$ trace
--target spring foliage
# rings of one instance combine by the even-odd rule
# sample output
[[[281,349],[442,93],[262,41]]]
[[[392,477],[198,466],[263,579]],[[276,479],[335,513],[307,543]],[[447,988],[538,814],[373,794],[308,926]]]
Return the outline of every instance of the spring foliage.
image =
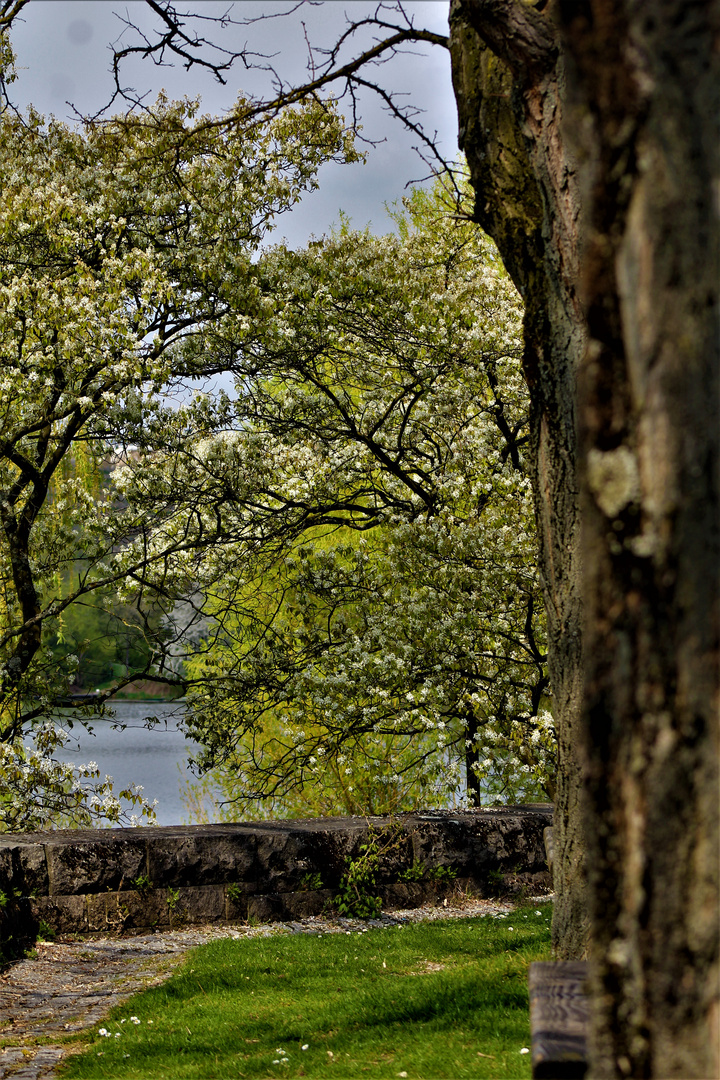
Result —
[[[293,205],[314,180],[321,161],[355,156],[333,111],[315,100],[275,117],[243,122],[243,101],[222,123],[197,116],[194,104],[162,101],[142,114],[72,129],[36,116],[3,115],[0,125],[0,691],[0,828],[34,827],[60,814],[82,820],[97,811],[116,821],[122,806],[103,781],[93,792],[92,770],[72,774],[53,757],[66,738],[55,717],[72,684],[75,659],[49,647],[62,641],[64,613],[72,606],[120,592],[160,653],[163,643],[147,616],[148,606],[171,596],[164,570],[181,551],[207,545],[214,536],[174,529],[161,502],[156,512],[122,499],[112,484],[100,499],[92,481],[104,460],[149,455],[175,440],[184,420],[158,393],[180,379],[208,374],[208,360],[189,343],[230,311],[253,315],[259,300],[251,261],[274,216]],[[84,720],[89,713],[75,707],[66,718]],[[142,802],[138,792],[127,792],[130,802]]]
[[[79,607],[109,614],[138,644],[124,679],[148,674],[188,690],[187,731],[200,742],[199,769],[218,769],[230,798],[265,799],[269,812],[292,809],[296,791],[312,791],[312,810],[385,810],[486,792],[520,795],[552,789],[555,742],[545,700],[547,684],[527,470],[527,397],[519,367],[521,306],[492,246],[467,219],[451,212],[447,188],[413,195],[397,217],[398,235],[377,237],[345,227],[302,251],[260,247],[274,219],[314,186],[320,163],[357,157],[331,107],[314,100],[280,115],[243,120],[243,103],[223,122],[197,116],[194,104],[160,101],[151,111],[74,130],[36,116],[3,118],[0,127],[0,519],[0,823],[7,829],[122,815],[123,805],[92,763],[74,770],[55,759],[68,734],[56,717],[62,704],[69,724],[103,712],[108,690],[84,705],[69,699],[79,660],[68,648]],[[187,394],[187,381],[231,371],[236,392]],[[139,791],[128,790],[124,799],[151,814]]]
[[[174,573],[193,582],[195,606],[184,612],[188,648],[183,660],[189,688],[188,730],[203,746],[198,765],[216,769],[230,799],[264,799],[269,812],[378,812],[462,798],[462,793],[522,797],[552,790],[555,756],[553,725],[546,707],[547,683],[529,481],[524,460],[529,404],[519,365],[521,304],[490,242],[466,219],[449,213],[448,192],[440,183],[432,194],[416,191],[398,218],[399,236],[378,236],[345,228],[297,253],[281,247],[264,252],[257,265],[262,318],[229,317],[183,344],[188,364],[205,352],[237,376],[236,397],[195,403],[216,433],[153,458],[150,471],[125,469],[126,497],[137,499],[140,485],[173,506],[193,491],[197,530],[217,527],[234,543],[178,559]]]

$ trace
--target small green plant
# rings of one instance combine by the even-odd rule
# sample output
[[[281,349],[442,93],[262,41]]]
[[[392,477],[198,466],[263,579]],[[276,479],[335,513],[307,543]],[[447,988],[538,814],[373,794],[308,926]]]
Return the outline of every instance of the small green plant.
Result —
[[[226,895],[228,900],[235,904],[239,903],[243,895],[243,888],[237,883],[231,883],[226,888]]]
[[[308,872],[303,877],[301,881],[301,891],[314,891],[322,889],[323,885],[321,874],[319,872],[315,873]]]
[[[182,922],[184,914],[180,904],[180,893],[179,889],[168,888],[166,898],[166,902],[168,909],[170,926],[173,927],[176,917]]]
[[[450,884],[457,878],[457,870],[451,867],[442,866],[427,868],[427,877],[431,880],[441,883]]]
[[[412,866],[406,868],[400,871],[398,875],[399,880],[403,882],[414,882],[419,881],[427,876],[427,869],[423,863],[414,862]]]
[[[48,923],[44,920],[40,918],[37,931],[36,939],[40,941],[51,941],[55,939],[56,935],[55,929]]]
[[[339,891],[332,902],[340,915],[355,916],[361,918],[375,918],[380,914],[382,907],[381,897],[373,894],[376,884],[375,874],[377,867],[377,857],[368,845],[362,845],[358,859],[348,861],[346,871],[341,879]]]
[[[4,909],[11,901],[20,899],[23,895],[22,891],[16,888],[9,893],[0,890],[0,909]],[[34,889],[28,894],[28,898],[34,898],[37,894],[38,890]]]
[[[148,875],[141,874],[132,881],[132,884],[136,890],[144,897],[153,888],[153,884]]]
[[[398,826],[392,825],[378,831],[371,826],[368,830],[367,841],[360,846],[358,858],[347,858],[345,872],[341,878],[339,891],[333,900],[334,907],[342,915],[364,918],[375,918],[380,914],[382,907],[382,900],[375,892],[377,885],[376,878],[381,858],[399,849],[405,838]]]
[[[488,872],[487,876],[488,884],[498,889],[504,890],[505,886],[504,873],[498,869],[493,869]]]
[[[423,863],[414,862],[413,865],[400,871],[398,875],[399,880],[405,882],[412,882],[424,880],[434,881],[440,883],[449,884],[454,881],[457,876],[457,871],[450,867],[441,866],[435,867],[430,867]]]

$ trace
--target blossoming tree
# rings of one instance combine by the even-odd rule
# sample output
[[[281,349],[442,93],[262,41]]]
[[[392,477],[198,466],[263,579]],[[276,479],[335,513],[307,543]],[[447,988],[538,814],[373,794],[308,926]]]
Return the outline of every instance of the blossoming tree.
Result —
[[[253,318],[232,311],[181,346],[187,365],[206,355],[237,376],[237,398],[202,399],[186,409],[190,425],[209,434],[126,466],[118,483],[132,505],[163,501],[178,533],[200,536],[213,528],[237,540],[197,554],[191,543],[172,562],[176,584],[192,583],[182,614],[189,647],[193,627],[206,627],[184,659],[189,689],[188,731],[201,744],[200,767],[219,767],[230,798],[274,798],[275,812],[304,805],[289,793],[305,785],[305,808],[372,812],[461,795],[552,793],[555,737],[546,707],[547,680],[534,547],[530,485],[526,473],[527,397],[518,363],[521,310],[519,299],[489,241],[449,203],[449,191],[439,184],[432,195],[416,191],[398,221],[401,235],[377,237],[344,229],[301,252],[271,249],[258,261],[258,314]]]
[[[253,308],[252,258],[274,215],[290,207],[314,181],[321,161],[354,154],[333,111],[314,100],[277,118],[243,119],[243,102],[221,124],[195,114],[195,106],[162,101],[142,114],[72,129],[31,114],[25,118],[5,113],[0,124],[0,657],[0,827],[17,828],[39,825],[56,813],[83,818],[94,811],[117,819],[121,805],[91,764],[76,773],[53,758],[65,735],[55,722],[57,705],[65,704],[73,666],[47,649],[69,606],[119,588],[142,620],[164,594],[162,565],[181,549],[213,539],[163,530],[162,512],[121,502],[112,485],[103,499],[93,498],[84,477],[101,458],[135,447],[142,456],[171,441],[184,420],[157,392],[184,378],[206,375],[210,369],[201,353],[177,349],[226,313],[230,280],[234,310]],[[68,720],[88,718],[81,707],[68,710]]]

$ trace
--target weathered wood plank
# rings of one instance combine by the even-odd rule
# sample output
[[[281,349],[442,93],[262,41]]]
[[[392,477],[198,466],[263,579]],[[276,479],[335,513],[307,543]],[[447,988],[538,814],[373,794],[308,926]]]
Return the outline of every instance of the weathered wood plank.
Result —
[[[529,974],[530,1015],[533,1076],[537,1080],[580,1080],[587,1072],[587,1030],[589,1014],[589,1002],[585,990],[588,973],[588,963],[575,961],[560,962],[535,962],[530,965]]]

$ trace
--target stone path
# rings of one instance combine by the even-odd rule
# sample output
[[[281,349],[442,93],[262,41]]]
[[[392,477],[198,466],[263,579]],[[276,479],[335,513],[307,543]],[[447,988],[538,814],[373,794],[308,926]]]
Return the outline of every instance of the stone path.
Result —
[[[220,937],[241,938],[287,933],[335,932],[340,933],[367,926],[385,926],[405,922],[507,912],[515,905],[498,901],[464,899],[441,906],[389,912],[374,920],[333,919],[317,916],[294,923],[276,923],[255,927],[221,926],[199,926],[181,930],[123,938],[89,938],[37,943],[34,956],[16,963],[0,977],[0,1080],[55,1080],[55,1066],[74,1048],[53,1043],[52,1039],[95,1026],[115,1006],[141,990],[165,981],[182,960],[186,950]],[[37,1039],[50,1039],[50,1044],[38,1046]]]

